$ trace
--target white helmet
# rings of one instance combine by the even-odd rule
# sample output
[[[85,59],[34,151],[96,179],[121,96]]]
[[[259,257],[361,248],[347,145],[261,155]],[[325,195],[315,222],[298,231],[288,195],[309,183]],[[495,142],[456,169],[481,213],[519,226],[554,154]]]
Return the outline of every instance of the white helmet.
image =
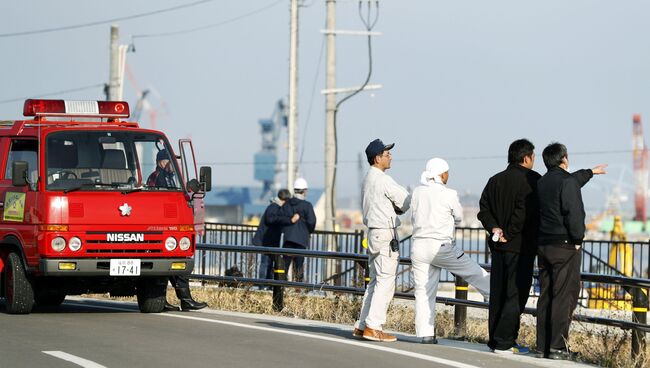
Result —
[[[301,178],[297,178],[294,183],[293,188],[297,190],[303,190],[308,189],[308,184],[307,182],[304,178],[300,177]]]

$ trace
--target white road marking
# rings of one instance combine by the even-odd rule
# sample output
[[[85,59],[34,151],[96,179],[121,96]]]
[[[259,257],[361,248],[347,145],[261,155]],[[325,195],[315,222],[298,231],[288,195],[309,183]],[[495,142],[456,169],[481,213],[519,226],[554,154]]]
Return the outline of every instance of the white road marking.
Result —
[[[41,351],[44,353],[55,357],[75,364],[85,368],[107,368],[107,367],[94,362],[62,351]]]
[[[216,320],[205,318],[179,315],[177,314],[158,314],[155,316],[161,316],[175,318],[179,318],[226,325],[263,331],[279,333],[327,341],[377,350],[437,363],[446,365],[451,367],[464,368],[479,368],[479,367],[455,361],[397,349],[388,347],[349,340],[299,332],[266,327],[256,326],[233,322]]]

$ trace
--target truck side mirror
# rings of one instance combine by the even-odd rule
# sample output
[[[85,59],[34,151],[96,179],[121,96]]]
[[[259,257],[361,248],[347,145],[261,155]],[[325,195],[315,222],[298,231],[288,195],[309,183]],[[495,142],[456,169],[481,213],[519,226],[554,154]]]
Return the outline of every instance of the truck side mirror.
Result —
[[[193,193],[197,193],[200,191],[201,187],[201,186],[198,180],[195,179],[191,179],[190,182],[189,180],[186,187],[188,191]]]
[[[207,166],[202,166],[204,167],[200,167],[199,176],[199,180],[200,182],[203,186],[203,192],[207,192],[211,191],[211,167]]]
[[[12,185],[17,187],[24,186],[28,184],[27,180],[27,176],[28,164],[26,161],[14,161],[12,164]]]

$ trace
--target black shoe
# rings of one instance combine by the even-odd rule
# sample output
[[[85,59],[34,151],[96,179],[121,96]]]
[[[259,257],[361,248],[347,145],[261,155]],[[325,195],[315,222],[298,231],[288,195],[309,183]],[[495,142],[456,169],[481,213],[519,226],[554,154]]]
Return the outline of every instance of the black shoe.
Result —
[[[207,307],[207,303],[195,301],[192,297],[189,287],[185,288],[180,288],[176,289],[177,296],[181,302],[181,310],[183,311],[198,310]]]
[[[548,359],[559,360],[568,360],[575,361],[576,359],[576,354],[563,349],[558,350],[556,349],[551,349],[548,355]]]
[[[203,309],[203,308],[207,307],[207,303],[201,302],[196,301],[190,298],[191,299],[182,299],[181,302],[181,307],[182,311],[197,310]]]
[[[424,344],[438,344],[438,341],[435,336],[426,336],[422,338],[421,343]]]
[[[165,300],[164,311],[168,312],[173,311],[180,311],[180,308],[177,306],[173,305],[166,301]]]

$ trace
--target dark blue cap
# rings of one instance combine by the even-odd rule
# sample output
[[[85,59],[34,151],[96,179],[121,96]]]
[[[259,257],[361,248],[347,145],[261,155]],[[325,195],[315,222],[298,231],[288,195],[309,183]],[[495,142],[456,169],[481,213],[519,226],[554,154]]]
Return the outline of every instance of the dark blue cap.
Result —
[[[394,147],[394,143],[389,144],[385,145],[380,139],[376,139],[369,143],[365,150],[366,155],[369,162],[374,160],[374,157],[381,155],[385,151],[392,149]]]
[[[170,157],[166,149],[163,149],[157,152],[156,161],[165,160],[170,160]]]

